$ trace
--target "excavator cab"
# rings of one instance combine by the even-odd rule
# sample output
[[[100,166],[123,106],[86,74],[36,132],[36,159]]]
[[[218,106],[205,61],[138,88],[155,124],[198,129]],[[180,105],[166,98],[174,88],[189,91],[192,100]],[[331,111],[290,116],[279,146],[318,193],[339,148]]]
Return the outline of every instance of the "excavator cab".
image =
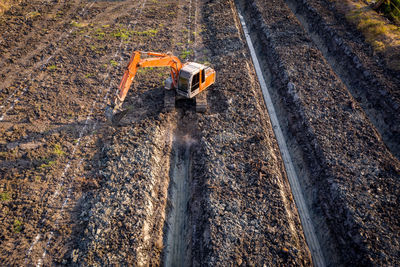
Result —
[[[182,96],[186,98],[192,98],[194,97],[204,90],[215,81],[215,71],[208,67],[204,65],[192,62],[189,62],[184,65],[180,71],[179,74],[177,93]]]

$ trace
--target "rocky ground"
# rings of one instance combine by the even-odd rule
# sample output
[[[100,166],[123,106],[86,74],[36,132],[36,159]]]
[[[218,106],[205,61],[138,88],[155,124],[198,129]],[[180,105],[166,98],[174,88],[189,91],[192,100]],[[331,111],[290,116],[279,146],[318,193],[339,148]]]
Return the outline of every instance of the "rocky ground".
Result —
[[[254,39],[258,46],[259,53],[264,62],[266,76],[277,101],[288,139],[295,138],[291,153],[299,155],[295,160],[302,159],[298,164],[298,169],[308,167],[308,178],[303,178],[303,187],[308,194],[309,205],[314,208],[314,221],[321,221],[318,231],[328,264],[339,265],[395,265],[398,260],[399,244],[397,234],[399,228],[397,204],[399,193],[399,162],[387,148],[380,135],[358,102],[350,93],[348,89],[328,63],[284,1],[261,1],[243,2],[242,6],[254,33]],[[392,113],[394,119],[398,114]]]
[[[0,16],[0,192],[0,265],[172,265],[178,262],[188,266],[219,265],[311,266],[313,262],[286,175],[279,149],[236,11],[240,7],[250,28],[281,122],[317,232],[328,265],[399,265],[398,213],[400,165],[398,157],[398,73],[388,70],[360,39],[353,39],[332,5],[327,9],[311,0],[296,2],[279,0],[271,1],[192,0],[166,1],[145,0],[133,1],[32,0],[23,1]],[[133,108],[117,127],[105,123],[104,108],[113,95],[133,50],[172,52],[184,61],[190,60],[209,65],[217,71],[217,82],[206,92],[210,110],[204,114],[196,113],[193,101],[178,101],[176,111],[165,113],[162,108],[164,94],[163,83],[170,73],[167,69],[140,69],[124,105]],[[341,45],[330,45],[328,37],[315,39],[322,29],[329,29]],[[357,65],[352,75],[343,75],[349,72],[350,61]],[[343,58],[344,65],[337,66],[334,53]],[[184,248],[184,252],[174,252],[174,247]],[[183,225],[182,231],[175,231],[177,225]],[[335,50],[324,51],[327,46]]]
[[[298,18],[306,28],[317,47],[322,51],[328,62],[334,68],[336,73],[359,104],[379,132],[392,154],[400,159],[400,72],[392,69],[386,57],[376,51],[364,41],[364,37],[351,24],[347,23],[345,16],[338,7],[328,1],[286,1]],[[395,57],[400,58],[400,51],[394,54],[390,60],[394,61]],[[399,49],[393,46],[392,50]]]

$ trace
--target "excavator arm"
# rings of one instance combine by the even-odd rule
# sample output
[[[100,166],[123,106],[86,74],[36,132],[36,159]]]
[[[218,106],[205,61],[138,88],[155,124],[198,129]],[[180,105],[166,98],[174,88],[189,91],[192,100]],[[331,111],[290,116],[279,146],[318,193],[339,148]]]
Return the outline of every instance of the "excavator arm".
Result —
[[[182,67],[181,61],[175,56],[168,54],[161,53],[147,52],[135,51],[132,55],[119,86],[118,94],[114,102],[114,109],[118,109],[121,107],[124,100],[135,77],[138,68],[151,67],[171,67],[171,75],[174,87],[176,88],[178,79],[179,72]],[[146,55],[149,57],[141,59],[142,55]]]
[[[179,72],[182,67],[182,64],[179,58],[168,53],[167,54],[161,53],[150,52],[134,51],[129,62],[122,79],[120,83],[117,95],[112,103],[106,107],[105,113],[106,117],[110,122],[115,123],[119,121],[129,110],[122,110],[122,105],[134,79],[138,68],[145,67],[171,67],[171,73],[172,83],[175,88],[177,87]],[[143,55],[146,58],[142,58]]]

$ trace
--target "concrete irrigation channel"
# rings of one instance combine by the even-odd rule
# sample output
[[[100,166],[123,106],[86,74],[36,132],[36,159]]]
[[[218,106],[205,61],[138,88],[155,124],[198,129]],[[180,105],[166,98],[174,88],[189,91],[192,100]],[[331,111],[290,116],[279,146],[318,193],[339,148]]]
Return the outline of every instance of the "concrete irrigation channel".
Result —
[[[314,0],[294,1],[233,0],[125,1],[34,1],[25,1],[4,14],[0,23],[0,48],[1,54],[0,131],[0,219],[0,265],[145,266],[350,266],[354,265],[395,266],[400,264],[399,184],[400,170],[398,151],[397,74],[386,69],[364,50],[354,48],[348,29],[330,4],[325,9]],[[184,60],[208,64],[216,70],[217,82],[207,92],[209,108],[206,113],[196,113],[193,101],[178,101],[174,112],[163,112],[163,82],[170,72],[166,69],[144,69],[139,72],[124,105],[133,108],[117,127],[104,123],[104,107],[113,95],[132,50],[173,52]],[[332,45],[326,31],[335,40],[342,45]],[[350,61],[357,65],[352,73]],[[27,77],[21,81],[18,71]],[[331,27],[334,18],[338,27]],[[369,88],[363,95],[362,87]]]

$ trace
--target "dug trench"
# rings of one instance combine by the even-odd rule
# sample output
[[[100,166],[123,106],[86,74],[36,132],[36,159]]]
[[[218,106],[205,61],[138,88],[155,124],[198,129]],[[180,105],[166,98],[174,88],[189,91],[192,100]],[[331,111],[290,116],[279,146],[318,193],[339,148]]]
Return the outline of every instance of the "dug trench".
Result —
[[[163,260],[165,266],[187,266],[191,264],[192,229],[197,226],[191,223],[189,212],[192,201],[193,203],[192,195],[201,192],[201,188],[193,187],[192,163],[193,151],[197,150],[196,141],[199,139],[196,133],[199,129],[196,129],[197,123],[196,114],[192,112],[188,113],[183,110],[178,110],[178,125],[173,137],[170,172],[169,195],[169,203],[167,210],[168,217],[164,226],[164,243]]]
[[[95,225],[90,219],[105,218],[92,213],[98,211],[91,201],[109,197],[107,189],[115,189],[112,178],[107,185],[102,175],[111,173],[106,168],[107,157],[114,159],[109,147],[114,137],[121,138],[111,127],[104,124],[104,106],[113,89],[118,86],[124,63],[129,57],[132,49],[128,44],[134,43],[137,49],[161,51],[171,43],[170,29],[177,20],[171,20],[168,14],[175,9],[174,0],[161,5],[146,1],[135,2],[94,2],[84,15],[76,14],[77,25],[67,22],[61,32],[72,32],[59,43],[51,43],[51,49],[38,50],[41,58],[50,58],[47,65],[40,69],[27,63],[25,71],[32,73],[32,80],[14,80],[12,85],[1,92],[2,100],[11,99],[0,108],[4,119],[0,122],[1,154],[1,175],[2,191],[9,199],[0,202],[1,230],[0,265],[41,265],[74,264],[78,260],[84,262],[81,252],[88,243],[85,235],[97,234],[88,230]],[[147,109],[139,103],[160,106],[157,100],[162,98],[162,89],[158,87],[164,79],[159,72],[151,71],[143,76],[149,79],[137,79],[146,90],[138,92],[141,97],[131,97],[130,102],[138,102],[135,118],[139,126],[130,132],[122,130],[121,133],[147,136],[148,127],[157,127],[151,121],[168,121],[168,116],[163,116],[158,109]],[[148,155],[152,140],[141,138],[143,151],[139,151],[138,158]],[[15,220],[23,225],[16,230],[13,226]],[[113,195],[115,201],[106,203],[113,207],[119,199]],[[87,2],[78,2],[78,7],[85,7]],[[159,42],[150,42],[155,34]],[[43,43],[34,43],[38,47],[45,47]],[[152,20],[156,13],[159,20]],[[130,140],[133,147],[136,140]],[[13,38],[6,38],[11,43]],[[8,42],[3,48],[7,50]],[[40,1],[34,1],[38,6]]]
[[[271,2],[262,0],[244,1],[238,0],[237,4],[245,18],[263,70],[280,123],[304,193],[327,265],[396,265],[398,261],[399,241],[397,234],[399,230],[398,212],[399,179],[400,175],[399,162],[388,149],[370,119],[331,67],[319,49],[283,0]]]

